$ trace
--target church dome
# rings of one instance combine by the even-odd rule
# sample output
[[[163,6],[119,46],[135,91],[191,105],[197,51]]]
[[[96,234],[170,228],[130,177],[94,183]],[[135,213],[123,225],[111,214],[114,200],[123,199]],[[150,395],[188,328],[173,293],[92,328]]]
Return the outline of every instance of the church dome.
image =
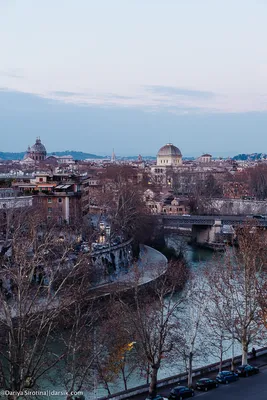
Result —
[[[182,157],[182,155],[180,149],[173,145],[174,144],[169,143],[159,149],[157,156],[160,157],[167,157],[171,156]]]
[[[36,141],[36,143],[32,146],[30,150],[32,153],[36,153],[41,154],[45,156],[46,156],[47,152],[46,154],[46,149],[44,145],[41,142],[40,138],[37,138]]]
[[[30,158],[36,162],[44,161],[46,157],[47,154],[45,146],[41,143],[41,141],[40,137],[37,137],[35,144],[32,146],[31,147],[29,146],[27,151],[24,157],[24,159],[26,159]]]

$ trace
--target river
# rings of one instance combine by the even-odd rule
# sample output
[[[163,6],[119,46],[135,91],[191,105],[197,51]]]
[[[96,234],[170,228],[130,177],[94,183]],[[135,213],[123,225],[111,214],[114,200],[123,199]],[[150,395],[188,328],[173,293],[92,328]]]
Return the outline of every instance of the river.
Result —
[[[194,247],[188,244],[188,238],[179,236],[175,234],[169,234],[165,236],[166,246],[174,248],[178,252],[182,248],[184,255],[189,266],[196,274],[201,274],[201,270],[210,263],[218,263],[223,262],[223,253],[216,253],[211,250],[203,248]],[[159,372],[159,379],[161,379],[184,372],[184,364],[179,360],[175,363],[170,364],[167,360],[163,360],[162,366]],[[209,363],[215,362],[219,360],[211,356],[207,359],[203,360],[200,359],[194,362],[194,368],[200,367]],[[145,383],[139,375],[132,378],[129,382],[128,387],[134,387]],[[90,397],[90,399],[96,399],[107,395],[106,391],[100,386],[98,386],[95,391],[95,397]],[[116,384],[110,385],[114,393],[124,389],[122,382],[117,382]],[[240,354],[240,349],[238,345],[235,345],[234,351],[235,355]],[[232,353],[232,347],[226,355],[225,358],[231,357]]]
[[[182,247],[185,256],[189,266],[196,274],[201,274],[201,269],[209,263],[217,262],[218,263],[223,262],[223,254],[219,253],[215,253],[208,249],[204,249],[190,246],[187,242],[187,239],[174,234],[165,235],[166,246],[174,248],[177,252]],[[184,371],[184,367],[178,359],[176,364],[170,364],[165,360],[159,372],[159,379],[180,373]],[[91,400],[107,396],[106,390],[100,385],[95,382],[94,387],[90,390],[86,390],[85,395],[86,399]],[[133,376],[129,382],[128,387],[134,387],[145,383],[145,379],[143,382],[139,375],[137,376]],[[110,388],[113,394],[114,393],[124,390],[122,379],[114,384],[110,384]],[[202,360],[198,360],[194,365],[195,368],[217,361],[213,356],[208,359]],[[60,384],[56,384],[52,388],[50,382],[44,381],[42,383],[42,389],[56,390],[60,390]],[[62,400],[66,398],[65,396],[56,396],[47,397],[56,400]],[[240,354],[240,349],[235,345],[235,354]],[[232,349],[229,349],[228,357],[231,357]]]

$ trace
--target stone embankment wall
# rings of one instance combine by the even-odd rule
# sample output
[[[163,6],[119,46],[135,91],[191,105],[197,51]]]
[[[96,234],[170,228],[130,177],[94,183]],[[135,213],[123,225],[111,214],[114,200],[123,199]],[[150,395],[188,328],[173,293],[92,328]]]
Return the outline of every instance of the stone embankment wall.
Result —
[[[33,197],[31,196],[24,196],[20,197],[6,197],[0,198],[0,209],[7,209],[22,208],[31,207],[33,204]]]
[[[109,282],[110,278],[115,279],[117,275],[119,275],[120,271],[125,270],[132,264],[133,260],[133,239],[129,239],[129,240],[125,242],[115,246],[111,246],[91,253],[91,258],[100,276],[103,274],[106,275],[107,279]]]
[[[203,208],[206,213],[215,213],[221,215],[239,215],[262,214],[267,214],[267,201],[244,200],[238,199],[212,199],[203,203]]]

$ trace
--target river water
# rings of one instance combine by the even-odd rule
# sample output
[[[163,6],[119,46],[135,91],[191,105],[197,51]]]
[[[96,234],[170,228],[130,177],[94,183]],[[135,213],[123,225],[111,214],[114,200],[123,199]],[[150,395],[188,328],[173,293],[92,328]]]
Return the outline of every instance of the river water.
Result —
[[[165,235],[166,245],[173,248],[177,251],[182,247],[185,256],[189,266],[195,273],[200,274],[203,267],[210,263],[216,262],[217,263],[223,262],[223,254],[219,253],[215,253],[208,249],[196,248],[188,245],[186,238],[173,234]],[[159,379],[178,374],[184,371],[184,365],[180,362],[170,364],[165,360],[159,372]],[[100,385],[95,382],[94,387],[84,393],[86,399],[91,400],[107,396],[107,391]],[[137,376],[132,376],[127,387],[134,387],[146,383],[139,375]],[[211,356],[207,359],[203,360],[198,360],[194,365],[194,369],[219,360]],[[110,390],[114,393],[124,390],[122,380],[110,385]],[[60,384],[52,388],[50,383],[43,381],[41,386],[44,386],[48,389],[60,390]],[[54,400],[63,400],[66,396],[51,396],[50,398]],[[236,345],[234,351],[236,355],[241,353],[239,346]],[[232,353],[232,349],[229,349],[229,354],[225,354],[225,358],[231,357]]]
[[[182,247],[182,249],[189,267],[193,270],[195,274],[201,274],[203,267],[208,265],[210,263],[219,263],[223,262],[223,253],[216,253],[209,249],[194,247],[190,246],[187,242],[188,238],[179,236],[175,234],[170,234],[165,236],[166,245],[175,249],[177,254]],[[177,360],[177,363],[170,363],[166,360],[163,360],[162,366],[159,372],[159,379],[161,379],[184,372],[185,368],[182,361]],[[213,356],[201,360],[201,358],[194,362],[194,368],[200,367],[215,362],[220,361]],[[128,387],[134,387],[145,383],[139,376],[132,376],[132,379],[128,382]],[[96,399],[107,395],[106,391],[100,386],[98,386],[95,391],[93,397],[88,397],[91,399]],[[116,382],[116,384],[110,385],[114,393],[124,389],[122,382]],[[240,354],[241,352],[240,348],[236,343],[234,350],[235,355]],[[232,357],[232,348],[225,354],[225,358]],[[183,315],[187,315],[185,311]]]

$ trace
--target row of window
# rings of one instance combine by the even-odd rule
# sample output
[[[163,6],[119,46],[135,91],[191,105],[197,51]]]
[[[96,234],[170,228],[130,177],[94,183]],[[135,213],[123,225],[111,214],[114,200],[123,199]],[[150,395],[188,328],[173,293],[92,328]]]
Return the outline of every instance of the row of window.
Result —
[[[166,161],[165,159],[160,161],[162,163],[160,164],[167,163],[168,163],[168,158]],[[180,162],[177,160],[173,160],[175,164],[178,164]]]
[[[169,211],[173,211],[180,212],[184,211],[184,209],[180,207],[181,208],[176,208],[176,211],[175,208],[170,207],[168,210]],[[167,209],[165,208],[163,208],[163,212],[167,212]]]
[[[175,207],[171,208],[173,207],[169,207],[168,210],[171,211],[177,211],[177,212],[180,211],[180,212],[184,211],[184,208],[182,207],[176,207],[176,210],[175,209]],[[157,205],[152,205],[154,204],[150,205],[149,204],[149,208],[157,208]],[[166,208],[163,208],[163,211],[166,212]]]
[[[52,213],[53,209],[52,207],[48,207],[48,213]],[[56,208],[56,212],[62,212],[62,207],[58,208]]]
[[[47,201],[48,203],[52,203],[52,198],[48,198]],[[61,203],[62,202],[62,198],[58,198],[58,202]]]
[[[5,193],[0,192],[0,196],[1,198],[12,197],[14,196],[14,192],[3,192]]]

